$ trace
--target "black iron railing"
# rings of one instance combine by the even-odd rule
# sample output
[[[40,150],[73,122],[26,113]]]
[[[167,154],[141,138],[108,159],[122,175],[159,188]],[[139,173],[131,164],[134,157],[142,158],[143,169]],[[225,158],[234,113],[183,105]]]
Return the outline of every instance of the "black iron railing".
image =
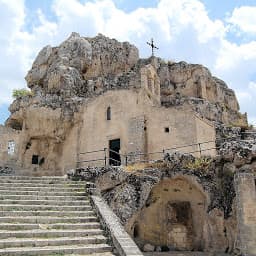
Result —
[[[219,145],[227,141],[241,139],[241,135],[237,135],[239,136],[235,136],[224,138],[218,138],[215,140],[211,140],[197,143],[193,143],[184,145],[180,145],[169,148],[164,149],[160,151],[150,152],[145,153],[139,152],[131,152],[127,154],[122,154],[111,149],[106,148],[87,152],[83,152],[79,154],[79,159],[77,163],[77,167],[85,167],[81,165],[89,166],[98,163],[95,165],[100,166],[114,165],[118,166],[122,164],[127,165],[130,163],[139,162],[148,162],[154,160],[159,160],[163,159],[166,154],[169,153],[180,152],[188,154],[192,154],[199,153],[199,156],[202,156],[203,152],[217,150],[221,147]],[[114,153],[117,158],[110,157],[110,152]],[[190,148],[193,147],[193,150],[186,150],[186,148]],[[159,157],[152,157],[155,155],[159,155]],[[92,158],[88,159],[91,154]],[[256,132],[252,132],[252,133],[256,135]],[[93,156],[94,153],[97,156]],[[86,159],[83,158],[86,157]]]

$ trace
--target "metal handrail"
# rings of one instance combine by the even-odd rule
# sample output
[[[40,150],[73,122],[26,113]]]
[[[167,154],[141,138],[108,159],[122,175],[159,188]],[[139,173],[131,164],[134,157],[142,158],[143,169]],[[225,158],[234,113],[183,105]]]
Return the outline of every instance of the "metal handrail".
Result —
[[[120,165],[121,163],[121,161],[108,157],[108,159],[119,163]]]
[[[217,142],[215,141],[208,141],[204,142],[200,142],[191,144],[184,145],[182,146],[178,146],[167,149],[163,149],[166,151],[168,151],[174,149],[184,148],[192,146],[195,146],[200,144],[200,145],[209,143],[213,142]]]
[[[90,162],[98,161],[102,161],[106,159],[104,158],[99,158],[97,159],[87,160],[79,161],[76,163]]]
[[[163,151],[158,151],[160,152],[156,152],[142,153],[138,152],[138,153],[135,152],[129,153],[123,156],[133,156],[137,155],[135,156],[144,155],[149,155],[163,153]]]
[[[88,154],[93,153],[102,152],[106,150],[105,148],[103,149],[91,151],[78,153],[81,154]]]
[[[127,166],[129,156],[130,157],[143,156],[147,156],[157,154],[164,154],[169,152],[167,151],[174,151],[178,149],[185,148],[193,146],[198,146],[200,150],[189,151],[185,153],[189,154],[193,153],[197,153],[199,152],[201,156],[202,152],[216,149],[220,149],[217,146],[209,148],[201,148],[202,145],[212,143],[214,142],[215,144],[219,141],[225,141],[230,139],[234,139],[240,136],[231,136],[233,137],[221,138],[216,138],[216,140],[204,141],[202,142],[189,144],[165,149],[161,150],[163,151],[150,152],[146,153],[136,152],[131,152],[126,154],[122,154],[118,152],[111,149],[107,149],[107,148],[91,151],[81,153],[79,153],[84,155],[87,154],[95,153],[100,152],[104,152],[104,158],[100,158],[89,160],[84,160],[76,162],[79,163],[77,164],[84,163],[100,161],[104,161],[105,167],[107,164],[107,160],[111,160],[121,165],[122,161],[117,160],[107,156],[107,151],[112,152],[120,156],[120,160],[122,156],[123,157],[125,158],[125,162]],[[138,162],[147,162],[150,160],[146,159],[142,160],[143,159],[135,161]]]
[[[127,156],[125,155],[111,149],[106,149],[110,152],[112,152],[117,154],[121,156]]]

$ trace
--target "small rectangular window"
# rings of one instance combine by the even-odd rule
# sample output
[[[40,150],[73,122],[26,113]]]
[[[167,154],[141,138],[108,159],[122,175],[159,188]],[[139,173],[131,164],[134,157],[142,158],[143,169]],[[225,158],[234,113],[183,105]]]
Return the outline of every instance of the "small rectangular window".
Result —
[[[107,120],[111,120],[111,108],[109,106],[107,109]]]
[[[13,141],[8,141],[8,153],[9,155],[13,155],[15,151],[15,142]]]
[[[169,127],[165,127],[165,133],[169,133],[170,131]]]
[[[38,164],[39,163],[39,159],[38,155],[33,155],[32,158],[32,164]]]

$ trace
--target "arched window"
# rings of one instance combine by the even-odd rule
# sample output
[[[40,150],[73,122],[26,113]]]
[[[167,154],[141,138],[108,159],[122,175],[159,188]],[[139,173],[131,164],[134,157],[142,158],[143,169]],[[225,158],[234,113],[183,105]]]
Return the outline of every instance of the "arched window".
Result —
[[[111,108],[110,105],[107,109],[107,120],[111,120]]]

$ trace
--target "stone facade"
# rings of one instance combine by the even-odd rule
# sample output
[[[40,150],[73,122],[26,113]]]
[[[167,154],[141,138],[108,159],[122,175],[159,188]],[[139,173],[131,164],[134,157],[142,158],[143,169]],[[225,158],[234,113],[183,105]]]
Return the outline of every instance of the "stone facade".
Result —
[[[168,109],[154,104],[155,101],[148,97],[147,90],[128,90],[110,91],[92,101],[85,106],[83,117],[84,121],[82,125],[80,137],[80,152],[96,151],[100,149],[107,148],[110,140],[119,139],[121,143],[120,152],[123,156],[129,154],[129,161],[135,160],[132,154],[140,160],[146,160],[149,156],[150,160],[159,159],[163,158],[163,149],[167,149],[179,145],[189,145],[208,140],[213,142],[204,145],[209,148],[214,148],[215,132],[214,127],[207,122],[199,118],[191,111],[184,109],[181,111],[178,109]],[[199,150],[194,146],[179,149],[185,152],[192,152]],[[87,157],[99,158],[103,158],[103,153],[98,152]],[[107,120],[106,113],[108,107],[111,107],[111,120]],[[202,154],[215,155],[215,150],[205,150]],[[154,155],[145,155],[139,156],[138,153],[153,153],[156,152],[161,152]],[[85,160],[90,160],[90,158],[82,158]],[[124,164],[126,159],[121,159]],[[184,120],[186,120],[186,126],[184,126]],[[96,166],[101,163],[95,163]],[[200,154],[196,152],[195,155]]]
[[[246,125],[246,116],[242,116],[239,112],[239,107],[233,91],[228,88],[225,83],[211,75],[208,69],[200,65],[166,62],[158,58],[139,59],[138,49],[129,43],[110,39],[100,34],[93,38],[82,37],[76,33],[72,33],[70,37],[57,47],[47,46],[40,51],[26,77],[27,84],[31,91],[31,95],[16,99],[9,108],[11,114],[6,122],[6,126],[16,130],[19,134],[19,145],[17,153],[17,163],[19,167],[36,171],[38,175],[43,175],[45,170],[51,170],[55,175],[65,173],[67,169],[75,168],[78,161],[84,161],[80,153],[94,150],[111,149],[110,143],[119,143],[116,148],[123,155],[119,158],[123,162],[139,160],[156,160],[162,158],[164,149],[183,146],[188,144],[192,146],[177,149],[183,152],[192,152],[196,155],[202,154],[215,155],[214,144],[215,137],[214,122],[221,122],[225,124],[236,123]],[[109,151],[101,154],[90,154],[91,159],[110,157]],[[213,141],[209,144],[197,144],[206,141]],[[107,120],[107,114],[111,116],[111,120]],[[157,154],[146,155],[153,152],[160,152]]]
[[[8,165],[11,166],[17,161],[19,153],[20,139],[20,132],[16,130],[3,126],[0,125],[0,166]]]

